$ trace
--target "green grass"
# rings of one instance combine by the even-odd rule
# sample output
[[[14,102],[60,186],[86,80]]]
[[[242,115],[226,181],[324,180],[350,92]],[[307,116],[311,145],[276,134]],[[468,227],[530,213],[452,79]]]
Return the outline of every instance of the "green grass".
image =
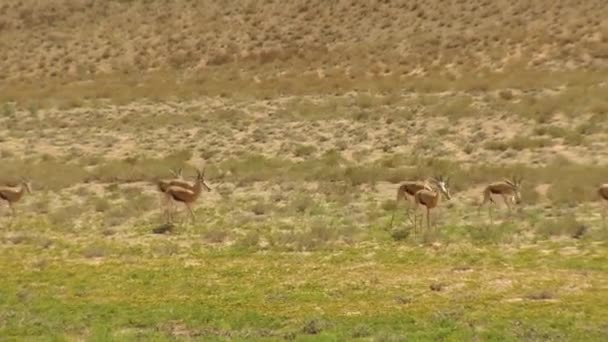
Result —
[[[466,248],[450,245],[434,249],[401,243],[381,243],[373,246],[336,248],[307,254],[274,251],[250,252],[240,247],[212,248],[193,242],[168,246],[166,241],[146,238],[146,243],[134,246],[120,241],[95,242],[83,248],[76,242],[54,240],[50,248],[40,249],[31,241],[5,245],[0,254],[0,312],[3,318],[0,334],[6,338],[85,338],[93,340],[178,339],[247,340],[311,339],[332,340],[367,338],[386,340],[397,338],[430,340],[507,339],[600,340],[604,336],[608,310],[598,302],[607,295],[607,255],[605,247],[574,242],[581,254],[560,258],[558,251],[572,242],[546,243],[530,248],[515,249],[498,247]]]

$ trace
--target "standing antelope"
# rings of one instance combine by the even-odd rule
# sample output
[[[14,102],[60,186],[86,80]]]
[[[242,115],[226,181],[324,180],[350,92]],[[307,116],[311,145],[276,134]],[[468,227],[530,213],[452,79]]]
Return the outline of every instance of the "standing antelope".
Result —
[[[190,213],[192,221],[193,223],[195,220],[195,216],[193,212],[191,207],[194,202],[198,199],[203,188],[207,191],[211,191],[211,188],[205,183],[204,178],[204,171],[197,170],[197,177],[194,183],[190,183],[186,182],[180,185],[171,185],[165,190],[165,194],[171,199],[175,201],[184,203]],[[170,215],[170,220],[172,219]]]
[[[440,176],[431,180],[433,185],[431,190],[425,189],[420,190],[414,194],[414,200],[416,204],[416,209],[418,209],[420,205],[426,207],[427,229],[430,229],[430,213],[431,209],[435,208],[439,204],[439,200],[442,194],[449,201],[451,198],[450,192],[448,186],[449,178]],[[414,230],[416,230],[416,223],[417,219],[415,215],[414,220]],[[422,221],[420,223],[422,226]]]
[[[520,193],[522,178],[513,177],[512,179],[505,179],[502,181],[492,183],[485,187],[483,191],[483,199],[481,203],[478,207],[478,214],[480,211],[482,206],[487,203],[494,204],[497,202],[491,197],[494,195],[500,195],[508,208],[510,215],[511,211],[511,204],[519,204],[521,201],[521,197]],[[491,221],[492,219],[491,205],[488,210]]]
[[[22,181],[19,187],[0,187],[0,199],[7,201],[13,217],[15,216],[16,212],[14,207],[14,203],[18,202],[23,196],[26,190],[30,195],[32,191],[31,188],[30,183],[26,181]]]
[[[431,191],[433,190],[429,184],[428,179],[423,181],[405,181],[399,186],[397,191],[395,208],[392,215],[390,225],[392,229],[395,212],[400,200],[410,203],[414,198],[415,193],[419,191],[425,189]],[[410,204],[407,205],[406,213],[409,218]]]
[[[598,194],[601,200],[606,204],[606,205],[608,209],[608,183],[607,183],[599,186],[598,190]],[[603,219],[604,221],[605,219],[605,213],[602,215]]]

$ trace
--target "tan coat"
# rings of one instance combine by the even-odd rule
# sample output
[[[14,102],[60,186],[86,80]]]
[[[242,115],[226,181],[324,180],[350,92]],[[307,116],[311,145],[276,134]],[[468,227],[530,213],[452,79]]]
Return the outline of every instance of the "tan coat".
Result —
[[[18,187],[0,187],[0,199],[7,201],[13,215],[15,214],[15,210],[13,204],[19,201],[23,196],[25,192],[31,193],[31,188],[29,184],[24,182]]]
[[[423,189],[415,193],[414,198],[417,207],[422,206],[426,207],[427,224],[427,228],[430,228],[430,211],[434,208],[438,206],[441,195],[442,195],[448,200],[452,199],[449,190],[447,177],[445,180],[441,177],[438,178],[434,180],[435,186],[432,190]],[[416,218],[414,221],[414,228],[416,225]]]
[[[165,190],[165,194],[171,199],[175,201],[184,203],[190,213],[192,221],[195,222],[195,216],[192,210],[191,206],[199,197],[201,193],[203,188],[207,191],[211,191],[211,188],[205,183],[204,178],[204,172],[197,171],[197,178],[195,182],[191,183],[183,181],[178,182],[174,183],[176,185],[171,185]]]
[[[409,198],[413,198],[416,193],[421,190],[425,189],[430,191],[432,189],[429,184],[425,181],[406,181],[400,185],[397,192],[397,196],[396,201],[402,200],[406,200]]]
[[[604,185],[600,185],[598,189],[598,195],[604,200],[608,201],[608,184],[602,184]]]
[[[483,195],[483,199],[480,207],[488,202],[495,203],[491,195],[500,195],[505,203],[510,209],[510,203],[518,203],[521,201],[519,193],[519,184],[511,181],[506,180],[495,182],[490,184],[484,188]]]

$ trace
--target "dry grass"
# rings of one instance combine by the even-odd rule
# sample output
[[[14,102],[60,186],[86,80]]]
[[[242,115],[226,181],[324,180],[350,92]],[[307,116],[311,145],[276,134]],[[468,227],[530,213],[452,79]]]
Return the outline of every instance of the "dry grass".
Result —
[[[120,339],[102,327],[150,333],[142,336],[294,339],[301,336],[394,340],[391,330],[413,339],[496,339],[505,328],[513,339],[576,339],[579,333],[601,335],[605,313],[591,309],[572,331],[571,316],[553,317],[527,305],[533,323],[520,325],[521,308],[509,300],[561,305],[560,314],[582,312],[576,298],[595,304],[605,286],[606,256],[602,253],[608,234],[601,220],[596,186],[608,180],[608,121],[605,6],[599,1],[569,1],[552,6],[528,1],[466,1],[447,7],[437,1],[376,2],[266,1],[53,1],[10,0],[0,7],[0,185],[17,183],[24,176],[33,181],[34,192],[17,203],[18,218],[9,218],[4,202],[0,203],[0,256],[6,275],[0,293],[12,313],[3,329],[14,336],[40,335],[42,320],[54,331],[69,331],[75,338]],[[396,186],[404,180],[450,175],[453,200],[442,202],[431,216],[437,230],[414,234],[402,206],[395,203]],[[176,225],[162,235],[152,233],[163,218],[155,181],[170,176],[168,169],[182,167],[188,180],[204,165],[212,192],[202,194],[195,206],[197,221],[192,225],[183,204],[177,205]],[[496,208],[494,225],[476,211],[484,184],[515,175],[524,175],[523,202],[509,217],[503,208]],[[93,301],[101,310],[98,328],[84,329],[82,313]],[[172,304],[171,314],[190,321],[192,330],[155,309],[159,303]],[[27,283],[39,278],[36,307],[29,307]],[[463,321],[462,303],[481,308]],[[409,321],[414,306],[430,324]],[[233,315],[224,319],[226,303],[234,303]],[[244,308],[249,305],[264,309],[264,316]],[[51,306],[53,315],[30,314]],[[527,272],[510,272],[505,263]],[[421,297],[407,289],[424,289]],[[56,289],[61,289],[62,301],[56,301]],[[377,316],[381,310],[399,315]],[[62,300],[71,296],[78,307]],[[449,269],[464,266],[470,273]],[[495,315],[480,314],[494,307]],[[272,322],[290,320],[286,327]],[[561,269],[560,277],[546,280]]]
[[[603,3],[599,1],[572,1],[547,9],[528,1],[470,2],[454,4],[448,11],[433,1],[386,1],[374,7],[348,0],[330,6],[320,0],[305,3],[295,0],[277,6],[271,2],[253,2],[245,7],[238,1],[139,1],[100,3],[92,1],[69,2],[52,0],[42,5],[32,0],[12,1],[2,4],[3,17],[0,21],[0,87],[3,101],[11,99],[38,105],[49,101],[63,108],[80,107],[85,99],[110,98],[119,104],[144,96],[153,99],[175,97],[188,98],[204,95],[230,96],[234,91],[262,98],[284,94],[327,93],[361,90],[382,93],[403,89],[432,92],[455,88],[475,92],[511,87],[528,88],[544,84],[563,84],[563,78],[573,80],[571,70],[578,74],[575,83],[604,78],[596,69],[604,67],[606,45]],[[376,99],[372,96],[360,98],[360,107],[371,106]],[[467,105],[456,102],[443,110],[449,111]],[[606,102],[588,105],[603,111]]]

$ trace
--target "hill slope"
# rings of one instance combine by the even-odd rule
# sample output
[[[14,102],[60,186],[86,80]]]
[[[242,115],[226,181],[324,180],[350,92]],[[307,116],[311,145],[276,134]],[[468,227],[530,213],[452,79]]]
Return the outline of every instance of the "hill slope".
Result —
[[[347,80],[369,77],[406,77],[437,72],[456,79],[477,70],[499,71],[507,67],[562,70],[566,69],[589,70],[605,67],[608,54],[608,8],[603,1],[564,1],[550,6],[532,1],[458,1],[448,7],[439,1],[304,1],[134,1],[50,0],[43,3],[32,0],[11,1],[0,6],[3,15],[0,19],[0,82],[6,87],[46,80],[50,82],[97,79],[102,75],[114,77],[134,77],[162,71],[164,78],[196,78],[199,84],[228,73],[226,82],[237,78],[249,83],[285,78],[297,82],[299,76],[307,72],[326,83],[334,79],[334,90],[349,86]],[[233,85],[225,86],[215,84],[221,88],[231,89]],[[300,84],[292,88],[307,87]]]

